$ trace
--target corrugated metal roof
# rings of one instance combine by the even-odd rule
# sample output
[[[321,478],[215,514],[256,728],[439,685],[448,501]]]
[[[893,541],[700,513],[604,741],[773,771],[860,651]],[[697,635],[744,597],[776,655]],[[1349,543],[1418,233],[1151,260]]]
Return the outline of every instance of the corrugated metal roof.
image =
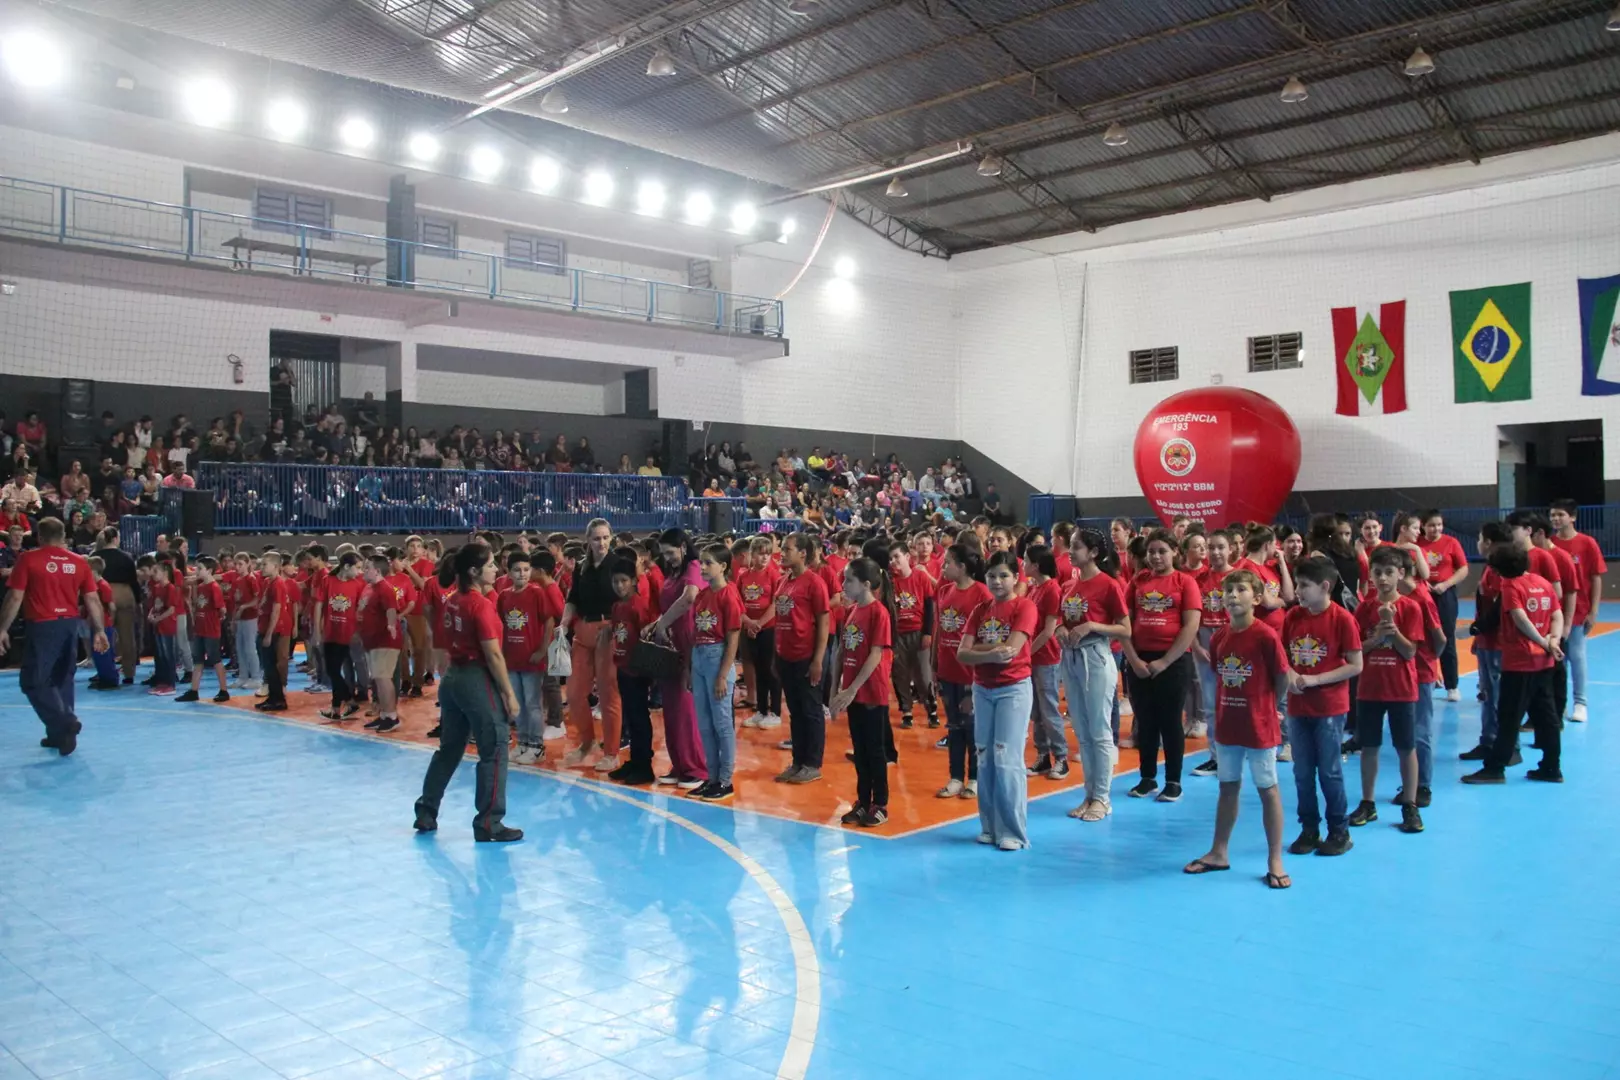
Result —
[[[447,99],[467,101],[565,63],[571,52],[610,33],[640,34],[618,55],[568,79],[569,126],[794,190],[933,154],[966,138],[1006,156],[1033,191],[975,175],[971,158],[922,170],[906,178],[910,199],[885,200],[879,183],[861,195],[952,248],[998,243],[1074,222],[1029,203],[1074,203],[1097,225],[1228,201],[1241,194],[1274,193],[1608,132],[1620,113],[1620,38],[1603,29],[1613,0],[1183,0],[824,0],[809,18],[788,15],[783,0],[350,0],[58,0],[60,8]],[[660,42],[673,50],[682,73],[671,80],[645,77],[645,60]],[[1421,82],[1400,74],[1402,59],[1420,42],[1439,67]],[[1290,106],[1276,96],[1290,74],[1306,81],[1310,99]],[[1114,120],[1129,127],[1129,146],[1106,148],[1100,134]],[[513,103],[514,125],[537,124],[538,98]]]

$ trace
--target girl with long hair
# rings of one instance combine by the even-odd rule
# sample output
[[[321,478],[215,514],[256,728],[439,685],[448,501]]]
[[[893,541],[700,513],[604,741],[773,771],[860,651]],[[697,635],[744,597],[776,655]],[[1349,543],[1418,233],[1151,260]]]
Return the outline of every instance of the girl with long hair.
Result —
[[[969,620],[957,655],[962,664],[974,670],[975,745],[978,758],[981,843],[993,844],[1005,852],[1029,847],[1027,827],[1027,782],[1022,751],[1029,724],[1033,699],[1030,646],[1038,627],[1034,604],[1017,594],[1017,558],[1010,550],[992,554],[986,569],[986,583],[993,601],[980,607]]]
[[[685,791],[699,790],[709,778],[699,737],[691,684],[692,651],[695,641],[695,604],[704,585],[698,554],[690,536],[682,529],[669,529],[658,536],[660,564],[665,576],[659,595],[660,617],[643,630],[643,638],[665,642],[684,658],[683,670],[678,676],[658,680],[667,748],[671,761],[671,772],[658,778],[659,785],[674,785]]]
[[[1110,541],[1097,529],[1083,529],[1073,535],[1069,553],[1075,574],[1062,588],[1056,637],[1061,650],[1060,671],[1070,712],[1070,722],[1076,734],[1087,796],[1069,816],[1088,822],[1100,821],[1111,813],[1111,785],[1117,754],[1110,715],[1117,698],[1118,670],[1111,651],[1114,643],[1130,637],[1131,623],[1122,588],[1117,578],[1117,561]]]

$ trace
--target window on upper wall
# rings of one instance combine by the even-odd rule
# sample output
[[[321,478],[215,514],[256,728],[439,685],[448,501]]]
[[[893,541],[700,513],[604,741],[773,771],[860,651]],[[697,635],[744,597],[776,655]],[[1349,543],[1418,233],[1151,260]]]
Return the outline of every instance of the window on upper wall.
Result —
[[[1131,384],[1171,381],[1179,378],[1179,347],[1162,347],[1149,349],[1133,350],[1129,355],[1129,375]]]
[[[266,231],[296,233],[298,225],[307,227],[323,239],[331,238],[332,206],[330,199],[283,190],[260,188],[255,191],[253,215],[256,219],[254,227]]]
[[[505,261],[507,266],[529,269],[539,272],[561,275],[566,273],[566,248],[562,239],[534,234],[507,233]]]
[[[709,260],[695,259],[690,259],[688,263],[688,285],[693,288],[713,289],[712,265]]]
[[[1252,373],[1303,368],[1303,335],[1297,332],[1273,335],[1250,337],[1248,341],[1248,370]]]
[[[457,230],[456,221],[449,219],[423,216],[418,218],[418,241],[426,248],[441,249],[423,252],[434,256],[453,258],[457,257]]]

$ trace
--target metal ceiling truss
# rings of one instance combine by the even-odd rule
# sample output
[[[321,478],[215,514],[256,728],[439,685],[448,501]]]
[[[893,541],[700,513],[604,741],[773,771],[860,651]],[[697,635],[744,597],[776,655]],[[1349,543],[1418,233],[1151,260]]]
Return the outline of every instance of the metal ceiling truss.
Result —
[[[1170,108],[1163,111],[1162,118],[1181,137],[1184,146],[1193,151],[1216,172],[1232,172],[1238,179],[1243,189],[1250,195],[1263,201],[1270,201],[1272,194],[1269,188],[1250,168],[1237,157],[1193,110],[1186,108]]]
[[[848,215],[902,249],[930,257],[950,259],[950,251],[901,220],[874,206],[849,189],[840,189],[828,194],[835,198],[840,209]]]

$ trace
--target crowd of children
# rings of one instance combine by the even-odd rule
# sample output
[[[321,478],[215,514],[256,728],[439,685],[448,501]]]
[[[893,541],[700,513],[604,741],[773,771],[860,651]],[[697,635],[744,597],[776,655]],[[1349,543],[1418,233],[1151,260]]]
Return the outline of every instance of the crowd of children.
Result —
[[[1244,768],[1260,791],[1270,852],[1266,883],[1287,888],[1277,761],[1293,761],[1300,833],[1286,851],[1338,856],[1353,847],[1349,830],[1377,819],[1378,751],[1386,731],[1398,754],[1400,830],[1421,833],[1432,793],[1433,698],[1457,699],[1456,587],[1468,576],[1467,559],[1437,513],[1399,515],[1390,525],[1323,514],[1306,534],[1259,525],[1213,530],[1180,518],[1167,530],[1116,519],[1108,535],[1062,522],[1049,532],[989,524],[743,538],[692,536],[678,529],[638,539],[595,520],[584,538],[481,535],[457,550],[412,535],[400,548],[348,544],[188,558],[183,546],[135,561],[154,659],[151,692],[197,702],[210,669],[222,702],[232,686],[256,690],[265,712],[285,711],[288,660],[301,637],[313,692],[331,695],[324,719],[345,724],[364,707],[372,731],[398,727],[400,697],[416,697],[454,665],[456,596],[470,590],[487,600],[502,668],[496,681],[474,642],[462,642],[463,663],[483,668],[516,733],[488,769],[503,785],[505,764],[537,765],[568,719],[576,743],[561,765],[592,768],[617,783],[669,785],[707,802],[733,799],[738,705],[748,729],[790,728],[782,784],[821,780],[827,722],[847,714],[857,783],[845,824],[872,827],[887,820],[888,768],[896,759],[889,709],[909,729],[919,710],[950,758],[940,798],[977,798],[984,842],[1011,851],[1027,846],[1027,782],[1068,776],[1071,726],[1086,792],[1070,816],[1093,823],[1112,813],[1110,782],[1121,747],[1139,751],[1139,779],[1125,794],[1170,803],[1181,798],[1186,738],[1209,737],[1212,754],[1192,772],[1216,775],[1221,786],[1214,843],[1186,872],[1224,871]],[[1574,505],[1561,501],[1547,517],[1523,511],[1480,527],[1476,548],[1484,563],[1470,640],[1480,673],[1481,739],[1462,759],[1481,763],[1465,783],[1500,783],[1519,760],[1520,724],[1533,731],[1543,759],[1528,778],[1560,783],[1561,720],[1585,721],[1585,649],[1607,569],[1597,544],[1574,528]],[[118,686],[114,640],[93,656],[99,686]],[[1361,799],[1351,808],[1340,762],[1360,750]],[[669,771],[654,769],[653,711],[660,711]],[[114,599],[93,558],[89,564],[110,627]],[[487,550],[484,563],[457,577],[460,551]],[[479,833],[501,836],[499,813],[483,807]],[[453,732],[478,734],[483,720],[461,716]],[[1120,732],[1121,686],[1131,731]]]

